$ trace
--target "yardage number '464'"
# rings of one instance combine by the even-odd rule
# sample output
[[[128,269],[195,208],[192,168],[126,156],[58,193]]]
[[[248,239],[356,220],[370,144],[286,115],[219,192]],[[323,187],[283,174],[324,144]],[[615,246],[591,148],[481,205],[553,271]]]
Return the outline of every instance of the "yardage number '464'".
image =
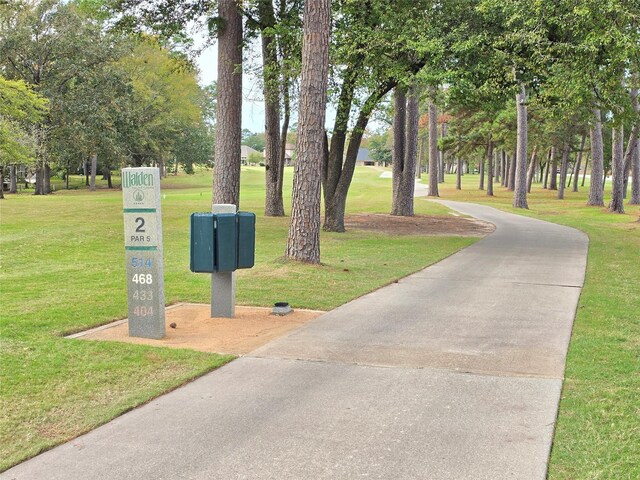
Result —
[[[153,283],[153,278],[152,274],[134,274],[133,279],[132,277],[132,282],[135,283],[144,285],[145,284],[149,284],[149,285]]]
[[[149,316],[153,315],[153,307],[149,306],[148,307],[144,306],[136,306],[133,311],[133,315],[142,317],[146,316]]]

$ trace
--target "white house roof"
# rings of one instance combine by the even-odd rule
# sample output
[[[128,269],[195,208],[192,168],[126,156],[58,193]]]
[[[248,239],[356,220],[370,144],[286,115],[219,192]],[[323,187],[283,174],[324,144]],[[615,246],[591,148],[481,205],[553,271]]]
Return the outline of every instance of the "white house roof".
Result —
[[[262,156],[262,153],[250,147],[245,145],[241,145],[241,158],[248,158],[249,155],[253,153],[257,153],[258,155]]]

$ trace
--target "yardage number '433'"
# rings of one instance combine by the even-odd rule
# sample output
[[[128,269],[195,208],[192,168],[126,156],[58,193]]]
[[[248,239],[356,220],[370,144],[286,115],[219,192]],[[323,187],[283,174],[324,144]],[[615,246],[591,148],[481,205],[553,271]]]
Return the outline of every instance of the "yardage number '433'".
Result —
[[[153,290],[134,290],[133,295],[132,295],[134,300],[149,301],[153,300]]]

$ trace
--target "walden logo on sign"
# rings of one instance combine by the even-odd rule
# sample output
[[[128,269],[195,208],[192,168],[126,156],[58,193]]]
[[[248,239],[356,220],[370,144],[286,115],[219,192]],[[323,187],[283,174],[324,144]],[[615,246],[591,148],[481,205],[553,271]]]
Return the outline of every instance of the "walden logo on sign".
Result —
[[[124,172],[123,183],[123,188],[134,187],[152,187],[154,184],[154,179],[152,174],[143,172]]]
[[[144,193],[140,190],[135,190],[133,194],[133,198],[136,203],[141,203],[143,202],[145,197]]]

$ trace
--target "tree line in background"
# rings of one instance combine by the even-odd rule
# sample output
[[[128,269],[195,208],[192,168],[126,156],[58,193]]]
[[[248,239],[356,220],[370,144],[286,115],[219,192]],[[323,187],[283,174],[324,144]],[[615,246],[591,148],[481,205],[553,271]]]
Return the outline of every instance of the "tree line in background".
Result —
[[[372,115],[393,90],[394,99],[392,137],[393,191],[391,214],[413,215],[413,185],[418,163],[421,102],[426,113],[423,124],[429,128],[421,151],[428,151],[429,196],[438,196],[438,183],[444,182],[444,171],[462,173],[465,165],[475,163],[481,176],[480,186],[492,195],[495,180],[513,192],[513,207],[528,208],[527,193],[534,178],[545,178],[562,199],[569,172],[575,189],[582,156],[591,157],[589,205],[604,206],[605,172],[612,173],[611,212],[624,213],[625,184],[632,172],[630,204],[640,203],[640,162],[638,144],[639,111],[637,93],[640,69],[640,3],[625,0],[532,2],[524,0],[401,0],[331,1],[332,17],[322,26],[331,32],[326,47],[329,55],[328,91],[315,90],[307,95],[327,95],[337,111],[331,135],[315,136],[313,146],[325,145],[307,167],[296,166],[293,186],[307,194],[294,196],[292,212],[307,211],[305,221],[291,221],[287,257],[319,263],[319,194],[314,182],[320,178],[324,197],[324,230],[343,232],[347,194],[354,170],[357,153]],[[280,80],[281,92],[289,92],[291,76],[281,74],[289,58],[265,55],[264,42],[287,43],[291,37],[279,38],[277,27],[261,15],[274,7],[271,0],[239,3],[229,0],[228,7],[236,14],[261,25],[266,100],[269,81]],[[305,56],[308,46],[303,42],[301,85],[306,75],[321,74],[322,70],[310,68],[313,58]],[[326,2],[307,0],[304,8],[316,13],[326,7]],[[300,91],[299,116],[315,104]],[[320,42],[320,35],[306,37],[311,25],[302,17],[306,42]],[[306,133],[300,124],[297,149],[300,158]],[[284,10],[299,8],[297,2],[275,1]],[[228,48],[242,50],[241,41]],[[319,65],[324,50],[315,53]],[[272,201],[267,193],[266,212]],[[270,128],[265,131],[269,145]]]
[[[215,85],[203,88],[198,85],[196,68],[187,57],[151,35],[133,35],[108,28],[109,17],[105,15],[100,2],[78,0],[67,2],[48,0],[35,2],[26,0],[0,4],[0,96],[6,105],[6,98],[15,97],[18,88],[26,88],[38,113],[22,109],[18,112],[0,112],[2,125],[11,125],[14,148],[3,140],[0,155],[3,172],[7,166],[11,177],[9,190],[15,193],[18,168],[28,179],[33,173],[36,195],[51,192],[50,177],[55,173],[68,180],[70,174],[85,172],[90,189],[95,189],[96,174],[102,173],[111,187],[111,172],[124,166],[157,165],[163,173],[180,167],[193,172],[193,165],[211,163],[213,149],[215,110]]]
[[[319,263],[320,195],[324,198],[323,230],[343,232],[347,195],[363,138],[377,159],[393,164],[392,214],[413,215],[413,180],[425,165],[429,180],[429,195],[436,197],[445,172],[460,175],[471,170],[480,172],[480,187],[492,195],[495,182],[513,191],[513,206],[526,209],[531,182],[539,181],[562,197],[570,178],[575,190],[579,171],[590,170],[589,205],[604,206],[605,174],[612,174],[611,212],[623,212],[626,190],[629,203],[640,203],[637,88],[640,70],[640,3],[630,0],[533,2],[525,0],[216,0],[181,1],[87,0],[64,4],[49,1],[49,7],[24,7],[22,11],[58,11],[91,12],[86,34],[73,36],[74,49],[86,50],[80,62],[68,67],[73,73],[83,65],[105,65],[86,77],[79,74],[71,82],[60,76],[61,88],[51,79],[46,89],[27,75],[10,74],[35,86],[36,92],[49,99],[49,111],[31,135],[37,138],[74,138],[75,151],[90,159],[99,149],[109,158],[126,158],[134,164],[177,162],[181,151],[153,136],[146,110],[140,101],[133,110],[118,104],[130,94],[155,99],[149,91],[150,76],[124,82],[144,69],[143,55],[165,56],[186,77],[195,73],[187,58],[166,46],[188,45],[188,34],[195,29],[218,44],[218,68],[213,203],[239,203],[242,84],[242,69],[260,76],[265,107],[265,215],[283,216],[282,181],[286,140],[292,118],[298,117],[292,220],[287,249],[287,257]],[[72,120],[81,111],[97,111],[106,104],[110,122],[113,111],[122,114],[129,151],[118,150],[120,136],[86,134],[102,121],[100,113],[81,125],[50,120],[58,110]],[[89,95],[92,105],[62,106],[49,90],[72,88]],[[390,131],[365,138],[369,121],[381,112],[389,117]],[[318,130],[317,120],[325,118],[326,107],[318,108],[319,96],[335,108],[335,119],[329,131]],[[76,158],[69,152],[49,149],[37,158]],[[197,118],[184,111],[175,132]],[[2,43],[3,72],[11,72],[6,52],[8,41]],[[98,48],[102,38],[113,48],[108,55]],[[201,112],[211,112],[211,102],[200,101]],[[18,38],[19,28],[7,32]],[[183,106],[189,94],[176,101]],[[98,87],[111,90],[100,96]]]

